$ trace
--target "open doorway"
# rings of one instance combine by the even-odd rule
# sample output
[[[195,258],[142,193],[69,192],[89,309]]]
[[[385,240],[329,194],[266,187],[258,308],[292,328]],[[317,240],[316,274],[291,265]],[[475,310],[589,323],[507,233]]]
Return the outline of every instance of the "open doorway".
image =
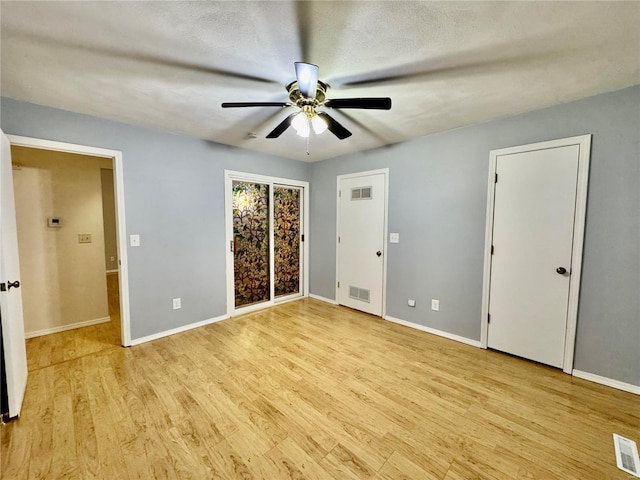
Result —
[[[57,344],[67,344],[79,356],[88,349],[99,349],[101,344],[130,346],[127,256],[124,211],[124,183],[122,167],[122,154],[118,151],[32,138],[8,135],[12,148],[13,164],[22,164],[13,173],[17,184],[18,173],[27,173],[26,166],[33,167],[22,155],[26,151],[32,156],[44,156],[59,164],[76,161],[81,167],[79,171],[60,176],[61,184],[55,185],[52,171],[32,170],[30,176],[39,178],[37,189],[31,188],[25,200],[16,190],[16,199],[36,210],[41,244],[49,237],[49,250],[70,250],[81,254],[56,259],[48,278],[53,280],[45,285],[50,291],[58,290],[58,304],[52,300],[49,305],[50,319],[57,320],[57,324],[33,326],[25,315],[25,332],[27,337],[42,339],[45,357],[48,350],[46,336],[34,336],[32,332],[45,333],[59,331]],[[81,269],[78,263],[93,264],[92,279],[78,275],[73,275],[74,269]],[[28,255],[33,258],[39,250],[42,262],[52,252],[42,253],[42,245],[36,245],[39,249],[29,249]],[[86,180],[89,176],[92,186],[88,188]],[[21,263],[26,254],[20,251]],[[46,292],[44,296],[51,298],[51,292]],[[31,187],[36,178],[31,178]],[[23,279],[23,288],[28,288]],[[79,308],[68,307],[69,303]]]
[[[118,281],[115,202],[112,159],[66,152],[14,145],[11,149],[23,302],[25,336],[27,340],[29,369],[40,368],[121,344],[121,330],[118,303]]]

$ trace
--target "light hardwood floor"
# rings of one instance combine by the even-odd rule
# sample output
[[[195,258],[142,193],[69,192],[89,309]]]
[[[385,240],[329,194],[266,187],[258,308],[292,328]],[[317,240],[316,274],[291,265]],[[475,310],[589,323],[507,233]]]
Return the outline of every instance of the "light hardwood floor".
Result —
[[[637,439],[640,426],[639,397],[575,378],[559,371],[513,357],[468,346],[343,308],[306,298],[131,348],[122,348],[109,341],[93,351],[43,366],[33,357],[37,347],[29,343],[31,371],[21,418],[1,428],[2,478],[203,479],[447,479],[625,479],[629,476],[615,467],[612,432]],[[69,339],[51,349],[63,349]],[[84,340],[75,338],[77,351]]]

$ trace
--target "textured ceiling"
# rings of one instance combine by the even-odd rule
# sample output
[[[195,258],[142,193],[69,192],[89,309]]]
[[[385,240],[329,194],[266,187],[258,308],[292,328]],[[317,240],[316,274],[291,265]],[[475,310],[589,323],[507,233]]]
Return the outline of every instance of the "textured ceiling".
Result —
[[[1,94],[8,97],[183,134],[304,161],[316,161],[565,102],[640,83],[640,2],[631,2],[313,2],[1,2]],[[306,142],[290,129],[277,139],[263,138],[292,110],[263,108],[221,109],[221,101],[288,101],[284,86],[295,79],[294,61],[306,61],[320,66],[320,79],[330,84],[328,98],[391,96],[394,105],[391,111],[333,110],[329,113],[353,132],[353,137],[340,141],[328,132],[310,139],[311,156],[306,154]]]

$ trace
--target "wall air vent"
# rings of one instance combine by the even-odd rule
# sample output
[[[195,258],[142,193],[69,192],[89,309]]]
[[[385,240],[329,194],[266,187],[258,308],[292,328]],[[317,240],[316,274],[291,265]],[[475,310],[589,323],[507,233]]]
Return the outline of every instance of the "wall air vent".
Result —
[[[367,186],[365,187],[359,187],[351,189],[351,200],[367,200],[372,199],[372,186]]]
[[[357,287],[353,286],[349,286],[349,297],[358,300],[370,303],[370,290]]]

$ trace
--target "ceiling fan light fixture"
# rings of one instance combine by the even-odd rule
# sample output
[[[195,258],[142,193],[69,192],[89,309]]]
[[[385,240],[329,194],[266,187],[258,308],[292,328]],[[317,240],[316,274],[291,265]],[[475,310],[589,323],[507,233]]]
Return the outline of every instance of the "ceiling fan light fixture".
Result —
[[[297,135],[303,137],[308,137],[310,132],[309,122],[307,116],[305,112],[301,111],[292,119],[291,125],[296,131]]]
[[[325,120],[316,114],[316,115],[313,116],[311,120],[311,124],[316,135],[319,135],[326,131],[328,126]]]

